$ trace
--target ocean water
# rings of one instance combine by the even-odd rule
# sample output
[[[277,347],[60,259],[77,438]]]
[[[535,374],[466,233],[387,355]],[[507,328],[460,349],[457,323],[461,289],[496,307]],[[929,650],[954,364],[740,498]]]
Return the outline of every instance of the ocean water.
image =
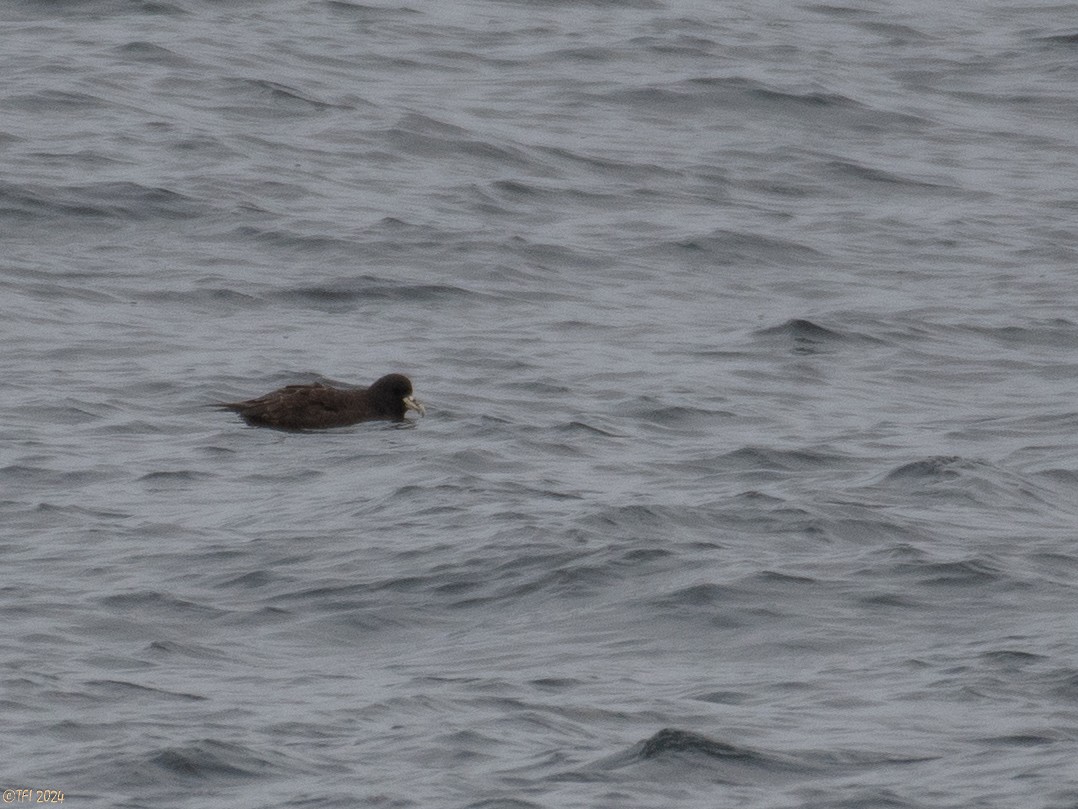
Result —
[[[0,268],[4,394],[0,399],[0,787],[15,806],[61,790],[67,807],[436,807],[494,809],[677,807],[1075,809],[1078,794],[1078,4],[490,0],[398,3],[165,0],[22,1],[0,9]],[[410,375],[427,417],[298,434],[253,428],[210,405],[317,378],[364,385],[390,370]]]

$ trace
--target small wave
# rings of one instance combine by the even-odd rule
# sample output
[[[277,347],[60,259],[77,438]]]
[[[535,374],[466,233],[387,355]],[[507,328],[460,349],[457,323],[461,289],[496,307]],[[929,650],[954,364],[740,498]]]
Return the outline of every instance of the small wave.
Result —
[[[372,301],[400,301],[414,303],[433,303],[485,298],[485,296],[460,287],[446,284],[420,284],[391,281],[371,276],[363,276],[355,278],[346,278],[315,285],[304,285],[276,291],[266,294],[268,299],[302,306],[333,313],[347,312]]]
[[[167,188],[147,186],[132,182],[106,182],[80,186],[40,187],[33,190],[11,184],[0,184],[0,215],[50,219],[69,216],[134,221],[191,219],[205,214],[206,210],[200,202]]]
[[[1071,703],[1078,703],[1078,670],[1066,667],[1055,670],[1043,678],[1050,692],[1059,696]]]
[[[637,753],[640,759],[653,759],[673,754],[692,753],[720,759],[734,758],[740,760],[758,762],[763,758],[749,749],[714,740],[692,732],[668,728],[659,731],[638,746]]]
[[[520,201],[531,207],[538,201],[554,206],[561,206],[576,203],[600,205],[606,203],[615,204],[615,200],[620,196],[619,192],[599,192],[587,190],[565,184],[540,183],[533,180],[507,179],[495,181],[479,190],[486,200],[508,203]]]
[[[707,259],[711,263],[723,265],[740,264],[774,265],[795,263],[799,264],[816,262],[822,258],[822,254],[810,246],[792,241],[754,233],[718,229],[707,235],[698,236],[666,243],[667,248],[674,248],[684,254],[696,254]]]
[[[888,39],[891,44],[901,45],[931,41],[933,37],[927,33],[907,25],[903,24],[878,21],[863,21],[855,24],[861,29]]]
[[[922,189],[949,190],[957,188],[953,184],[906,177],[890,171],[867,166],[851,160],[831,160],[827,165],[828,170],[842,178],[849,178],[860,181],[905,187],[909,189]]]
[[[847,337],[842,333],[819,325],[807,319],[791,319],[780,325],[760,329],[755,332],[758,336],[771,337],[780,337],[791,340],[800,347],[812,347],[841,342]]]
[[[742,704],[754,698],[750,693],[743,691],[712,691],[694,695],[691,698],[699,701],[724,705],[737,705]]]
[[[90,520],[103,520],[107,521],[127,519],[131,517],[131,513],[73,505],[57,505],[46,502],[39,502],[33,509],[35,513],[35,519],[52,517],[56,518],[74,516],[79,518],[83,521]]]
[[[169,49],[155,43],[144,41],[133,41],[114,48],[113,52],[127,60],[137,61],[152,64],[166,65],[171,67],[184,68],[193,66],[192,61]]]
[[[191,643],[184,643],[168,640],[153,641],[146,645],[145,649],[149,656],[169,658],[176,657],[192,658],[198,660],[223,660],[227,655],[218,649],[207,646],[202,646]]]
[[[138,297],[142,300],[149,302],[176,303],[185,306],[216,308],[229,310],[264,307],[267,303],[264,299],[249,292],[225,287],[205,286],[194,289],[175,290],[163,289],[153,289],[139,292]]]
[[[1078,32],[1074,33],[1060,34],[1038,37],[1036,41],[1051,45],[1064,45],[1071,46],[1078,45]]]
[[[891,470],[877,483],[865,488],[895,496],[915,496],[935,499],[942,503],[947,500],[997,508],[1004,505],[1016,509],[1037,512],[1058,502],[1059,496],[1051,479],[1037,473],[1026,475],[988,461],[943,455],[919,459],[901,465]]]
[[[826,93],[818,91],[810,91],[800,92],[788,90],[781,90],[760,85],[747,90],[749,94],[763,100],[784,104],[794,104],[828,108],[864,108],[864,105],[847,96],[837,93]]]
[[[1070,738],[1061,734],[1048,732],[1042,733],[1019,733],[996,736],[984,737],[978,740],[981,743],[994,746],[1027,748],[1054,745],[1063,742],[1072,742]]]
[[[238,575],[227,574],[218,582],[218,586],[226,588],[260,589],[276,581],[276,576],[268,570],[262,569],[249,571]]]
[[[652,423],[660,426],[669,427],[700,423],[702,419],[709,419],[714,416],[728,416],[733,415],[728,411],[713,411],[702,408],[677,405],[668,405],[670,406],[649,407],[634,414],[640,420]]]
[[[743,94],[746,98],[775,108],[785,114],[807,115],[817,111],[831,115],[842,113],[846,114],[850,128],[871,131],[891,130],[900,126],[919,128],[927,123],[926,119],[912,114],[874,107],[843,94],[816,90],[781,89],[743,79]]]
[[[16,463],[0,468],[0,479],[10,487],[27,484],[38,485],[60,491],[79,488],[93,483],[110,479],[115,471],[111,469],[88,469],[64,471]]]
[[[756,446],[747,446],[728,452],[721,457],[723,461],[734,465],[735,468],[756,472],[764,471],[777,472],[833,468],[846,460],[843,456],[833,453],[808,450],[785,450]]]
[[[800,119],[813,115],[844,116],[849,126],[856,129],[876,131],[897,126],[918,127],[925,125],[925,119],[915,115],[876,107],[840,93],[811,89],[779,87],[742,76],[703,76],[641,88],[621,89],[596,97],[591,95],[591,101],[606,101],[649,110],[661,109],[671,114],[698,116],[702,110],[725,110],[733,114],[767,114]]]
[[[233,82],[240,95],[257,100],[269,100],[272,104],[276,113],[308,114],[312,111],[319,112],[332,109],[351,109],[349,105],[331,103],[314,97],[310,94],[293,87],[265,79],[243,79]]]
[[[520,6],[535,7],[564,7],[571,8],[590,7],[611,9],[615,12],[621,12],[626,9],[656,10],[665,8],[665,4],[657,0],[515,0]]]
[[[125,613],[132,610],[148,615],[153,614],[165,615],[177,619],[183,618],[205,620],[222,616],[227,613],[215,607],[205,605],[151,590],[143,590],[106,596],[100,599],[101,605],[112,610],[119,610]]]
[[[12,107],[29,111],[48,114],[57,112],[74,114],[85,113],[90,110],[98,111],[109,104],[105,100],[97,96],[86,93],[56,90],[42,90],[35,93],[9,96],[3,100],[3,107]]]
[[[873,593],[857,597],[856,602],[870,609],[882,608],[887,609],[916,609],[926,607],[924,603],[915,599],[904,593]]]
[[[756,330],[753,334],[756,338],[778,343],[787,343],[794,354],[821,354],[830,353],[844,347],[855,346],[867,349],[872,347],[886,345],[886,340],[863,332],[845,328],[829,327],[805,318],[793,318],[780,324]]]
[[[206,214],[207,210],[201,203],[188,196],[164,187],[147,186],[132,182],[112,182],[70,188],[73,195],[85,199],[84,207],[87,213],[137,221],[156,219],[190,219]]]
[[[704,768],[700,775],[718,776],[724,780],[741,780],[737,776],[752,778],[751,772],[767,771],[770,775],[782,771],[805,769],[791,759],[718,740],[690,731],[674,728],[664,728],[625,751],[598,762],[594,767],[601,770],[619,769],[645,763],[662,765],[684,763],[691,763]]]
[[[523,149],[518,146],[481,138],[466,130],[425,116],[412,114],[403,117],[395,126],[383,131],[382,136],[396,152],[420,157],[440,160],[465,159],[480,165],[495,166],[500,173],[512,167],[531,173],[537,168],[535,160]]]
[[[968,559],[953,561],[926,561],[898,564],[892,569],[896,574],[913,576],[922,585],[932,587],[977,586],[996,584],[1008,578],[1002,567],[992,560],[982,557],[973,557]]]
[[[291,768],[267,758],[244,746],[211,739],[203,739],[184,746],[169,747],[148,757],[149,762],[174,776],[186,779],[209,780],[262,777],[290,772]]]
[[[1054,318],[1038,321],[1031,321],[1018,325],[988,326],[977,324],[962,325],[955,327],[959,330],[988,338],[1009,349],[1045,348],[1058,351],[1072,351],[1078,348],[1078,324],[1067,318]]]
[[[649,35],[632,37],[628,44],[635,48],[643,48],[654,53],[666,56],[672,55],[679,56],[713,58],[721,46],[718,40],[698,35],[689,35],[681,34],[672,40],[666,37]]]
[[[343,238],[321,234],[310,234],[280,229],[267,229],[244,225],[231,230],[230,236],[243,240],[250,240],[267,246],[276,250],[291,250],[305,254],[319,254],[329,252],[346,252],[354,249],[354,243]]]
[[[958,479],[962,471],[972,468],[972,464],[959,456],[933,456],[904,464],[896,468],[887,474],[885,480],[891,482],[914,481],[918,482]]]
[[[127,700],[145,697],[156,700],[163,698],[186,702],[196,702],[207,701],[209,697],[197,694],[173,691],[120,680],[92,680],[85,683],[88,688],[97,691],[102,692],[105,697],[111,700]]]
[[[628,437],[625,433],[617,432],[580,420],[574,420],[563,426],[558,428],[558,432],[570,435],[574,435],[582,433],[589,435],[610,438],[624,438]]]
[[[413,15],[417,16],[422,13],[417,10],[404,6],[396,7],[375,6],[341,0],[329,0],[324,4],[329,10],[361,18],[367,22],[377,19],[391,19],[407,15]]]
[[[529,685],[545,691],[565,691],[585,685],[586,681],[581,679],[570,677],[544,677],[529,681]]]
[[[979,657],[984,661],[999,666],[1010,668],[1019,668],[1030,664],[1049,660],[1047,656],[1026,651],[1005,649],[982,653]]]
[[[624,505],[608,506],[592,513],[582,519],[581,525],[600,534],[608,534],[612,531],[621,534],[638,531],[648,536],[661,535],[672,526],[703,527],[711,524],[714,518],[713,511],[706,506],[695,507],[638,502]]]
[[[765,570],[746,576],[731,584],[702,583],[686,587],[651,600],[651,606],[660,608],[678,610],[686,609],[691,610],[708,609],[735,601],[744,602],[747,596],[751,599],[758,598],[763,591],[774,590],[788,592],[794,587],[802,587],[814,585],[817,581],[810,577],[788,574],[776,571]]]
[[[212,474],[195,470],[163,470],[147,473],[138,478],[138,482],[165,484],[189,483],[206,478],[213,478]]]
[[[682,172],[652,163],[616,160],[606,153],[591,154],[571,150],[562,146],[538,146],[533,149],[538,154],[547,158],[547,162],[576,176],[583,170],[593,173],[600,177],[615,180],[619,182],[636,182],[650,184],[658,183],[664,180],[679,180],[682,176]]]
[[[8,4],[13,6],[24,5],[33,9],[35,21],[41,16],[57,15],[67,22],[72,20],[89,19],[96,22],[110,15],[122,15],[126,18],[134,13],[144,13],[150,15],[185,15],[189,13],[170,3],[166,3],[159,0],[95,0],[91,3],[84,0],[51,0],[45,6],[35,0],[23,0]]]
[[[662,608],[709,608],[730,600],[735,592],[733,588],[712,583],[703,583],[686,587],[652,600],[652,606]]]
[[[543,805],[516,798],[510,798],[500,797],[496,798],[484,799],[477,802],[467,804],[461,809],[546,809]]]

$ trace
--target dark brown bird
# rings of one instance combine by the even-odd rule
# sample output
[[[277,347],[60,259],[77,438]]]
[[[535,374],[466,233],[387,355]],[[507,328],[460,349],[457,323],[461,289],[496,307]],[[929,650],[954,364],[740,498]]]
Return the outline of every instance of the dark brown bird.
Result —
[[[405,375],[389,374],[380,378],[368,388],[342,389],[319,383],[289,385],[254,399],[229,403],[221,403],[221,407],[235,411],[250,424],[285,429],[317,429],[344,426],[370,420],[403,420],[407,410],[413,410],[424,416],[426,408],[414,398],[412,383]]]

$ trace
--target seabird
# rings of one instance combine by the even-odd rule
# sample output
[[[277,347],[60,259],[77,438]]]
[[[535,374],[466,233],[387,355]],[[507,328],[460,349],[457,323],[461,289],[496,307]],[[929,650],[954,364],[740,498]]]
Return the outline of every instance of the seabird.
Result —
[[[368,388],[344,389],[320,383],[289,385],[256,398],[238,402],[222,403],[221,407],[235,411],[251,425],[288,429],[318,429],[344,426],[370,420],[403,420],[406,412],[411,409],[424,416],[426,408],[414,398],[412,382],[404,375],[393,373],[381,377]]]

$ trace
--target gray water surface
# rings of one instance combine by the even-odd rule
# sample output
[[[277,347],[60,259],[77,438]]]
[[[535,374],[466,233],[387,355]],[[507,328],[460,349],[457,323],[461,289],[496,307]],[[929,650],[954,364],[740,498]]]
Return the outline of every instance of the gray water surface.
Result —
[[[688,0],[561,2],[99,2],[9,3],[0,13],[0,268],[4,395],[0,399],[0,788],[61,789],[70,807],[451,807],[477,809],[680,807],[1073,809],[1078,803],[1078,404],[1078,4],[693,2]],[[390,370],[409,374],[428,416],[304,434],[257,429],[209,405],[319,378],[364,385]]]

